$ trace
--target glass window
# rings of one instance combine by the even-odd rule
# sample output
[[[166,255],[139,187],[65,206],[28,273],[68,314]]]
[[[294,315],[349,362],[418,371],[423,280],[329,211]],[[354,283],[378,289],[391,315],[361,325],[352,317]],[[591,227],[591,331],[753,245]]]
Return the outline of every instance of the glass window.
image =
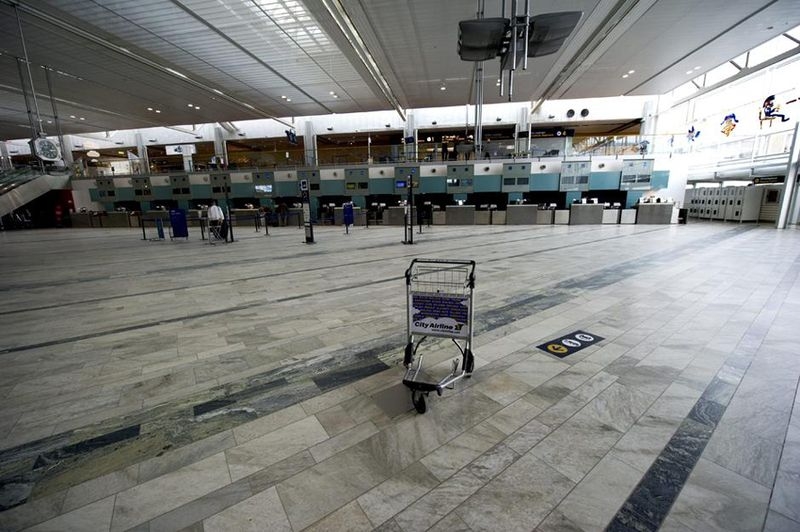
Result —
[[[750,51],[750,62],[749,66],[755,66],[796,47],[797,43],[781,35],[755,48]]]

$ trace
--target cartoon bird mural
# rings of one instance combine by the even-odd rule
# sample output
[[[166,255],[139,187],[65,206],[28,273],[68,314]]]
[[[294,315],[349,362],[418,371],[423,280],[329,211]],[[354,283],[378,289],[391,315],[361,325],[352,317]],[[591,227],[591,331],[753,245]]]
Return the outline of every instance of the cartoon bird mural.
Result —
[[[735,129],[736,125],[739,121],[736,117],[735,113],[731,113],[726,115],[720,125],[722,125],[721,132],[727,136],[730,136],[731,132]]]

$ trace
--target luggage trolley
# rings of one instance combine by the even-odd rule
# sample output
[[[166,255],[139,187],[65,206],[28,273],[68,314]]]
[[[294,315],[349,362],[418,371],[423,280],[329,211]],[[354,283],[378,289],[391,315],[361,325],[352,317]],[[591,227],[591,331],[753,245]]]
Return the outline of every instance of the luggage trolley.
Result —
[[[402,383],[411,389],[413,405],[420,414],[426,411],[425,396],[434,391],[441,396],[443,388],[453,389],[456,382],[462,378],[471,376],[474,366],[474,357],[472,352],[473,324],[474,282],[475,261],[462,260],[414,259],[405,273],[407,292],[407,344],[405,350],[404,365],[407,369]],[[458,357],[452,361],[452,372],[438,382],[428,382],[418,379],[422,366],[423,355],[416,356],[417,349],[428,336],[433,337],[450,338],[460,351],[462,358],[460,373]],[[415,344],[415,336],[422,336]]]

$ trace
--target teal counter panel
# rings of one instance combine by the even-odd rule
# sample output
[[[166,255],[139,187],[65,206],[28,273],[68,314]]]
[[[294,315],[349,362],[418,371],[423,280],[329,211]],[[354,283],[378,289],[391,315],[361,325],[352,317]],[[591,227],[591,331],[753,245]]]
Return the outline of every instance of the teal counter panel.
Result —
[[[644,191],[628,191],[626,201],[626,208],[631,208],[639,199],[644,193]]]
[[[446,176],[424,176],[420,178],[420,187],[419,192],[424,193],[447,193],[446,180]]]
[[[117,201],[131,201],[135,200],[134,193],[134,189],[131,187],[121,187],[115,189],[116,196],[115,197]]]
[[[231,197],[240,197],[249,198],[255,195],[254,189],[254,185],[251,183],[231,183]]]
[[[151,188],[152,194],[153,199],[166,200],[172,199],[172,189],[168,186],[155,186]]]
[[[570,192],[566,192],[566,208],[569,209],[571,204],[576,200],[580,200],[581,198],[581,192],[579,191],[568,191]]]
[[[669,179],[669,170],[657,170],[653,172],[651,180],[651,189],[658,189],[667,188]]]
[[[558,191],[559,189],[560,174],[556,173],[544,173],[542,174],[532,174],[530,181],[530,191]]]
[[[300,195],[299,190],[299,186],[297,182],[293,181],[286,182],[276,182],[273,191],[273,197],[295,197]]]
[[[89,191],[90,199],[95,202],[97,202],[100,200],[98,192],[98,189],[94,188],[90,188]]]
[[[211,185],[190,185],[191,194],[193,198],[211,198]]]
[[[392,178],[379,178],[377,179],[369,179],[369,190],[370,194],[396,194],[394,179]]]
[[[501,192],[502,184],[502,176],[498,175],[478,175],[473,177],[473,192]]]
[[[345,184],[344,180],[320,180],[320,195],[345,195]]]
[[[589,190],[619,190],[620,184],[621,172],[592,172],[589,177]]]
[[[352,196],[352,201],[355,207],[360,207],[362,210],[363,213],[363,209],[366,209],[366,198],[363,196]]]

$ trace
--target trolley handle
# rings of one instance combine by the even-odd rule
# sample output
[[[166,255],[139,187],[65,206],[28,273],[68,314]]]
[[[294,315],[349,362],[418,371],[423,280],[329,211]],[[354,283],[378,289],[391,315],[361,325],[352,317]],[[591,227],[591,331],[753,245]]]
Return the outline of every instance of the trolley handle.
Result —
[[[422,259],[414,258],[405,273],[407,287],[411,285],[412,270],[415,264],[437,264],[460,265],[465,265],[470,266],[470,270],[468,280],[468,285],[470,289],[474,289],[475,279],[475,275],[474,275],[476,264],[475,260],[458,260],[436,259]]]

